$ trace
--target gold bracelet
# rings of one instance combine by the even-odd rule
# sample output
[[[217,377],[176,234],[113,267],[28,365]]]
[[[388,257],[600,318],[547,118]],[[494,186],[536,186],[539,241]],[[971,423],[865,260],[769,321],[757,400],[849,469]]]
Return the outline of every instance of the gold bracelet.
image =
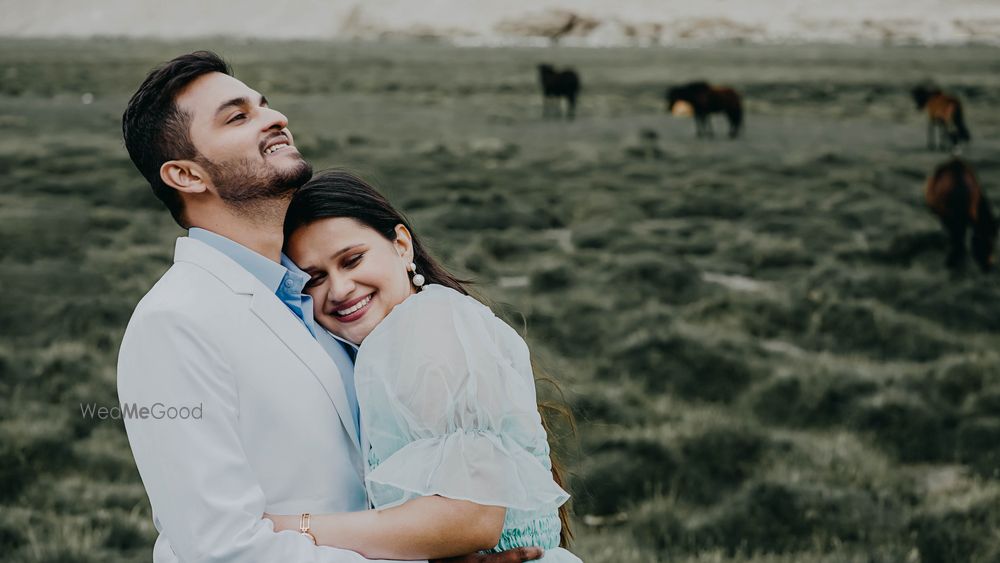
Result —
[[[299,530],[300,534],[308,536],[310,538],[314,545],[318,545],[316,538],[310,531],[310,523],[311,517],[309,513],[303,513],[300,517],[300,521]]]

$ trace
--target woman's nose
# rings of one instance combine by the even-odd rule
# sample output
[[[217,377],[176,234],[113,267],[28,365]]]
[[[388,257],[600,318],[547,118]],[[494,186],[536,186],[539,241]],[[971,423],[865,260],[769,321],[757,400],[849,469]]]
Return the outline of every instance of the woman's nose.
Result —
[[[348,277],[342,276],[340,277],[332,278],[328,295],[328,300],[334,303],[339,303],[344,301],[350,297],[355,288],[355,283]]]

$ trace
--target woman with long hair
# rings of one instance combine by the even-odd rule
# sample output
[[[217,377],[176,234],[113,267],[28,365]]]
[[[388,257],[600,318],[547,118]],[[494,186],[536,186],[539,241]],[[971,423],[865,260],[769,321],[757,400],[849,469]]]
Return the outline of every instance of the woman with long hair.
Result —
[[[285,253],[311,277],[304,290],[312,297],[316,322],[356,352],[355,381],[366,464],[365,483],[373,511],[310,515],[309,531],[317,544],[353,550],[368,558],[391,559],[438,558],[532,546],[545,548],[544,562],[579,562],[578,558],[564,548],[570,535],[561,475],[554,470],[545,428],[539,414],[528,347],[517,333],[469,294],[466,283],[448,272],[428,253],[408,221],[374,188],[350,172],[335,170],[320,174],[295,193],[285,219]],[[275,522],[275,531],[300,529],[301,516],[265,515]]]

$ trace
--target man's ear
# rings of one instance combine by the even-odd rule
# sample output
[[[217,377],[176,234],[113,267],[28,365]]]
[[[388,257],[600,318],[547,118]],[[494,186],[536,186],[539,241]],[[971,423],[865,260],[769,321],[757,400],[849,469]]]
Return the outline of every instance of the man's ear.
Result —
[[[160,175],[163,182],[169,186],[181,192],[191,194],[202,193],[208,190],[208,176],[205,170],[198,164],[190,160],[172,160],[164,163],[160,169]]]
[[[413,261],[414,254],[412,236],[410,232],[404,224],[399,224],[395,227],[396,239],[392,242],[398,254],[408,263]]]

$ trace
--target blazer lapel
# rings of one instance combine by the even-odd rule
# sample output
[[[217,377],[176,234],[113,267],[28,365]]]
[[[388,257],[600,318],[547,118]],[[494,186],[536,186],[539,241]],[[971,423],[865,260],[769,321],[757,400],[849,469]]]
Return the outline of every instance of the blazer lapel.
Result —
[[[252,295],[250,309],[311,371],[332,401],[346,431],[360,452],[360,444],[343,384],[336,364],[295,315],[272,293],[251,274],[227,256],[206,244],[188,237],[181,237],[176,241],[175,262],[187,262],[199,266],[215,276],[237,293]]]
[[[334,362],[322,347],[288,308],[273,294],[255,293],[251,301],[251,309],[271,330],[307,366],[322,386],[335,406],[344,428],[360,452],[360,445],[344,388],[339,376],[339,370]]]

